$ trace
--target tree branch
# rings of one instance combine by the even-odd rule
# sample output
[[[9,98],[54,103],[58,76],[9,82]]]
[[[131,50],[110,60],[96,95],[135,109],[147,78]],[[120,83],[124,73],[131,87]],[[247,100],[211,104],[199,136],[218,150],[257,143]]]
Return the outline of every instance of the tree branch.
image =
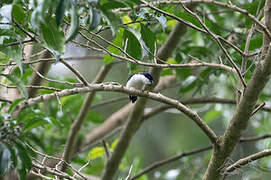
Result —
[[[137,174],[132,177],[131,180],[136,179],[143,175],[152,171],[154,171],[153,170],[165,165],[178,160],[184,157],[200,153],[205,151],[213,149],[212,148],[212,146],[206,146],[208,147],[201,148],[187,152],[182,153],[178,155],[167,158],[163,160],[158,161],[153,163],[147,167],[143,169]],[[252,142],[265,139],[271,137],[271,134],[267,134],[265,135],[253,137],[249,137],[241,139],[239,143],[250,142]],[[229,167],[225,170],[225,172],[229,172],[226,170],[231,167]]]
[[[80,111],[77,116],[75,121],[73,123],[69,132],[69,136],[68,137],[63,155],[63,159],[68,162],[70,161],[71,155],[74,148],[74,143],[76,138],[78,134],[82,124],[86,117],[94,97],[96,93],[96,91],[92,91],[87,95],[83,104],[81,108],[80,107]],[[111,69],[112,65],[106,65],[108,66],[103,66],[93,82],[94,83],[98,83],[102,82],[105,78],[110,69]],[[64,165],[60,168],[63,170],[66,168],[65,164],[62,164]]]
[[[181,2],[181,4],[185,11],[186,11],[190,14],[196,18],[201,25],[212,38],[216,41],[218,45],[221,49],[225,55],[236,71],[238,76],[242,83],[245,88],[246,86],[246,84],[244,79],[240,70],[231,57],[227,51],[223,46],[216,34],[215,34],[209,30],[209,29],[203,22],[199,17],[197,14],[190,10],[183,4]]]
[[[190,151],[191,152],[185,152],[175,156],[167,158],[167,159],[162,160],[155,162],[149,166],[143,169],[137,174],[132,177],[131,176],[131,180],[132,180],[136,179],[149,172],[157,168],[170,163],[180,159],[184,157],[196,154],[202,152],[212,149],[212,146],[208,146],[203,148],[202,148]]]
[[[264,59],[259,62],[250,80],[241,100],[237,107],[236,111],[234,115],[230,121],[230,123],[220,141],[220,146],[214,149],[211,160],[208,167],[207,172],[206,170],[203,180],[216,180],[221,177],[220,168],[233,151],[248,123],[248,121],[252,114],[255,108],[256,103],[261,92],[270,78],[271,68],[271,49],[269,45],[268,52]],[[265,9],[271,9],[271,1],[267,0],[265,5]],[[270,19],[271,14],[269,11],[265,11],[265,17]],[[271,27],[271,20],[270,23],[267,27]]]
[[[121,134],[120,138],[113,153],[111,157],[108,161],[106,165],[105,170],[102,177],[103,180],[111,180],[114,176],[125,153],[129,145],[132,138],[136,132],[139,128],[141,123],[140,123],[142,115],[143,115],[145,106],[147,102],[147,98],[140,98],[135,105],[130,115],[126,125],[124,129]],[[157,56],[160,59],[167,59],[171,55],[173,51],[177,46],[181,37],[186,31],[185,25],[184,27],[182,23],[177,23],[169,35],[166,41],[163,45],[158,51]],[[154,79],[154,84],[147,90],[152,90],[156,86],[159,81],[160,75],[162,68],[153,68],[149,70]],[[212,137],[217,138],[213,132]]]
[[[109,91],[120,92],[128,94],[137,95],[135,96],[145,97],[164,103],[172,106],[179,110],[196,122],[196,123],[206,134],[210,139],[212,143],[216,143],[216,136],[215,134],[208,126],[198,115],[198,114],[175,99],[169,98],[159,93],[154,93],[147,91],[142,91],[134,89],[127,88],[121,85],[114,85],[114,83],[103,83],[99,84],[92,84],[86,87],[82,87],[70,89],[67,89],[57,92],[57,95],[60,97],[67,96],[80,93],[84,93],[94,91]],[[52,99],[56,97],[55,93],[50,93],[52,94],[47,94],[43,95],[33,98],[31,98],[22,102],[18,104],[18,109],[21,110],[29,106]]]
[[[87,80],[83,77],[79,71],[74,68],[64,60],[62,59],[58,60],[63,64],[76,75],[76,76],[83,84],[87,86],[88,84]]]
[[[238,160],[238,161],[226,168],[223,172],[223,174],[227,176],[231,172],[253,161],[260,159],[264,157],[269,156],[271,155],[271,149],[266,149],[264,150],[256,153],[246,157]]]
[[[192,24],[190,23],[185,22],[181,19],[174,15],[170,14],[155,7],[153,5],[172,4],[177,4],[175,5],[181,4],[185,4],[189,5],[199,3],[213,4],[214,5],[219,6],[230,9],[234,11],[238,12],[245,15],[246,16],[258,25],[265,33],[269,38],[271,41],[271,34],[266,26],[263,25],[256,17],[251,14],[246,10],[239,7],[235,5],[229,4],[231,3],[227,4],[222,2],[211,0],[188,0],[182,1],[178,0],[180,1],[153,1],[149,3],[145,2],[147,1],[140,1],[144,3],[145,4],[138,5],[134,8],[141,7],[149,7],[157,11],[174,19],[187,25],[188,26],[197,30],[205,33],[203,29],[198,28]],[[121,8],[117,10],[115,11],[126,11],[131,9],[129,8]]]
[[[37,73],[33,75],[30,81],[29,85],[32,86],[40,86],[42,83],[43,78],[41,77],[47,74],[51,66],[51,64],[47,62],[43,62],[37,65],[37,69],[36,71],[40,73],[38,75]],[[35,97],[38,91],[38,89],[36,89],[32,88],[28,90],[29,97]],[[44,52],[43,57],[46,58],[50,58],[51,56],[51,54],[48,50]]]

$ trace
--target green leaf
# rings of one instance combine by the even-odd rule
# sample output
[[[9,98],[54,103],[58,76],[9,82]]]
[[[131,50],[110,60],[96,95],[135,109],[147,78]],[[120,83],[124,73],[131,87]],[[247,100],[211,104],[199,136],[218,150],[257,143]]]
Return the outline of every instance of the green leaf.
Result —
[[[116,32],[116,36],[114,40],[113,39],[113,44],[119,47],[123,46],[122,45],[123,29],[121,28],[117,31]],[[104,63],[107,64],[108,64],[114,61],[115,59],[115,58],[107,54],[105,54],[104,57]],[[119,55],[120,53],[120,51],[114,47],[110,45],[108,48],[109,51],[115,54]]]
[[[57,7],[56,12],[56,24],[58,28],[61,24],[63,20],[65,13],[66,8],[67,0],[60,0]]]
[[[1,52],[0,53],[0,64],[5,64],[9,62],[10,61],[9,57],[7,57],[5,53]]]
[[[18,167],[18,171],[20,179],[21,180],[25,180],[26,178],[27,173],[25,168],[24,167],[20,167],[19,169]]]
[[[18,151],[18,156],[21,160],[23,164],[24,167],[28,170],[30,170],[32,167],[32,163],[31,159],[28,154],[26,148],[19,142],[14,142]]]
[[[21,5],[19,4],[14,4],[12,8],[12,16],[16,22],[20,24],[24,24],[26,19],[26,15]]]
[[[89,111],[88,115],[87,116],[87,120],[88,118],[91,122],[98,123],[103,123],[105,119],[101,116],[101,114],[95,111]]]
[[[52,124],[56,126],[61,127],[61,123],[56,119],[52,117],[48,117],[46,114],[41,111],[37,109],[26,109],[20,113],[17,119],[17,122],[22,122],[25,124],[24,127],[24,131],[26,131],[26,132],[43,125]]]
[[[47,18],[44,23],[41,24],[41,30],[43,38],[44,46],[46,48],[51,52],[53,53],[57,61],[60,57],[60,54],[61,56],[64,52],[65,38],[63,31],[61,29],[57,28],[55,19],[49,18]]]
[[[179,17],[184,20],[187,21],[191,22],[193,24],[198,27],[201,27],[200,23],[199,23],[195,17],[189,13],[180,11],[177,13],[178,17]]]
[[[149,55],[150,53],[149,57],[153,57],[155,50],[155,42],[156,38],[154,33],[149,29],[147,25],[143,24],[141,24],[141,36],[143,40],[148,48],[150,52]]]
[[[197,83],[197,78],[194,76],[188,76],[190,77],[186,78],[186,80],[182,82],[182,84],[180,90],[181,93],[185,93],[189,91],[195,87]]]
[[[11,163],[11,152],[9,150],[4,144],[0,143],[0,176],[4,175],[7,172],[10,167]]]
[[[28,118],[24,127],[24,131],[26,131],[26,132],[38,127],[46,124],[49,124],[50,121],[46,120],[45,118],[39,115],[30,115],[32,116],[27,116]]]
[[[210,30],[216,34],[221,34],[221,32],[217,25],[213,22],[207,18],[204,19],[206,25]]]
[[[0,41],[3,40],[3,46],[0,46],[0,51],[6,55],[3,55],[2,53],[4,59],[9,58],[7,59],[15,61],[19,67],[22,75],[23,72],[23,68],[22,59],[23,59],[22,54],[22,48],[20,45],[14,46],[4,46],[10,43],[20,41],[22,37],[15,33],[16,32],[11,30],[5,29],[0,29]]]
[[[11,154],[12,165],[15,167],[17,166],[17,157],[16,152],[14,146],[7,144],[5,144],[9,150]]]
[[[108,9],[112,9],[123,8],[127,7],[124,2],[113,0],[115,1],[110,1],[102,5],[103,7],[104,8],[108,10]]]
[[[11,82],[15,84],[23,96],[27,99],[28,97],[28,93],[26,89],[24,84],[21,79],[16,76],[7,74],[1,74],[0,72],[0,76],[3,76],[10,80]]]
[[[79,20],[79,18],[76,6],[73,2],[72,4],[72,7],[70,12],[71,14],[71,23],[70,27],[68,31],[68,36],[67,34],[66,42],[67,42],[74,39],[78,33],[80,25]]]
[[[90,8],[90,13],[91,15],[89,29],[90,31],[94,30],[100,23],[101,19],[101,15],[100,11],[95,8]]]
[[[119,140],[119,138],[115,139],[111,145],[110,150],[112,152],[113,152]]]
[[[91,149],[88,154],[88,159],[89,159],[93,160],[104,156],[105,155],[105,151],[104,147],[96,147],[92,149]]]
[[[23,98],[19,98],[15,100],[14,100],[10,106],[8,110],[8,113],[11,113],[19,103],[23,100],[25,99]]]
[[[214,110],[210,110],[212,111],[209,111],[205,114],[203,118],[205,122],[209,122],[213,120],[219,116],[221,115],[221,111]]]
[[[123,39],[122,43],[123,49],[126,49],[126,52],[133,57],[138,60],[140,60],[142,55],[142,51],[141,46],[136,36],[130,31],[126,29],[125,28],[123,35]]]

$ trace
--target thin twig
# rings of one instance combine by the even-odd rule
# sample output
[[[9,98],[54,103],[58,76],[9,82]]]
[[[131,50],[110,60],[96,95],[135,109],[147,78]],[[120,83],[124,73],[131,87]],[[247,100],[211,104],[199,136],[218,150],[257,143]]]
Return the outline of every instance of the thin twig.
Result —
[[[107,146],[105,139],[103,139],[102,142],[102,144],[105,150],[106,158],[109,159],[110,155],[110,153]]]
[[[119,55],[113,53],[109,51],[105,48],[103,47],[99,44],[95,42],[99,47],[100,48],[96,48],[80,43],[76,42],[76,44],[89,49],[96,50],[100,52],[106,53],[111,56],[134,64],[151,67],[160,68],[183,68],[192,67],[190,68],[199,67],[205,67],[203,66],[217,68],[226,70],[231,72],[236,73],[236,70],[226,65],[221,64],[207,63],[208,62],[197,63],[189,64],[191,63],[185,64],[168,64],[170,63],[165,64],[161,64],[151,63],[140,61]],[[95,41],[89,40],[93,42]]]
[[[217,139],[216,135],[210,127],[202,120],[198,114],[175,99],[169,98],[165,96],[160,93],[154,93],[147,91],[143,91],[130,88],[127,88],[121,85],[114,85],[114,83],[104,83],[106,84],[100,83],[102,84],[90,84],[89,86],[85,87],[81,87],[70,89],[66,89],[59,92],[58,93],[59,97],[80,93],[84,93],[94,91],[114,91],[119,92],[136,95],[144,97],[147,97],[157,101],[165,103],[171,105],[185,114],[193,120],[203,131],[209,138],[211,142],[215,144]],[[48,94],[44,95],[29,99],[18,104],[18,112],[24,108],[31,105],[48,100],[52,98],[55,98],[55,94]]]
[[[64,60],[62,59],[58,60],[62,63],[75,74],[78,79],[86,86],[89,84],[87,81],[79,71],[74,68]]]
[[[17,46],[15,45],[25,44],[31,42],[36,42],[32,39],[28,39],[30,40],[26,40],[18,42],[16,42],[18,41],[9,43],[5,46],[9,47],[7,46]]]
[[[125,180],[131,180],[131,178],[130,178],[133,166],[133,164],[132,164],[129,169],[129,171],[127,177],[126,176]]]
[[[153,5],[166,4],[177,4],[175,5],[181,4],[185,4],[183,5],[194,3],[202,3],[211,4],[222,7],[227,8],[245,15],[246,16],[258,25],[267,35],[270,40],[271,38],[271,34],[265,25],[264,25],[254,16],[248,12],[248,11],[237,6],[229,3],[229,4],[224,3],[219,1],[211,0],[189,0],[181,1],[183,0],[175,1],[152,1],[148,3],[148,2],[142,0],[140,1],[144,3],[140,5],[138,5],[134,8],[141,7],[149,7],[159,12],[172,18],[178,20],[176,21],[182,22],[188,26],[192,28],[196,29],[202,32],[205,31],[196,27],[192,24],[185,21],[184,21],[176,16],[168,13],[160,9],[153,6]],[[130,8],[121,8],[117,10],[115,11],[128,11],[132,9]]]
[[[63,81],[55,80],[47,78],[44,76],[39,72],[31,65],[30,66],[35,72],[35,73],[39,74],[37,75],[39,76],[43,79],[48,81],[51,82],[62,84],[75,86],[77,87],[81,87],[84,85],[80,83],[71,83],[67,81]]]
[[[225,54],[229,61],[232,65],[236,71],[244,87],[246,87],[246,84],[241,72],[240,71],[240,70],[228,53],[226,49],[224,48],[217,35],[210,31],[208,27],[204,24],[197,14],[192,11],[185,6],[185,5],[181,3],[181,4],[185,11],[186,11],[195,17],[201,25],[207,32],[209,34],[210,34],[217,43],[222,50],[224,54]]]
[[[156,162],[147,167],[142,170],[137,174],[135,176],[131,177],[131,180],[132,180],[136,179],[145,174],[153,170],[166,164],[168,164],[175,161],[180,159],[186,156],[188,156],[202,152],[212,149],[212,146],[208,146],[206,147],[194,150],[189,152],[185,152],[175,156],[159,161]]]
[[[236,162],[225,169],[223,173],[224,175],[228,175],[231,172],[253,161],[260,159],[264,157],[269,156],[271,155],[271,149],[266,149],[264,150],[256,153],[241,159]]]
[[[68,163],[61,158],[53,157],[55,156],[50,156],[46,154],[44,154],[38,151],[30,145],[24,142],[23,143],[27,146],[34,152],[39,155],[43,157],[47,157],[48,159],[52,159],[56,160],[65,164],[70,168],[71,168],[71,169],[74,173],[79,174],[77,175],[84,179],[88,179],[84,176],[74,168]],[[42,165],[44,164],[39,163]]]
[[[29,85],[24,86],[27,88],[43,89],[47,90],[60,91],[61,89],[56,88],[52,87],[40,86]],[[19,87],[15,86],[11,86],[0,83],[0,86],[2,86],[6,88],[12,88],[13,89],[14,88],[15,89]]]
[[[105,105],[113,103],[118,102],[125,100],[127,100],[127,97],[119,97],[115,98],[101,102],[102,103],[95,104],[90,107],[90,109],[94,109]]]
[[[256,113],[262,108],[264,107],[266,103],[264,102],[262,103],[256,107],[252,113],[252,116]]]
[[[199,153],[212,149],[212,146],[206,146],[206,147],[194,150],[186,153],[182,153],[179,155],[173,156],[163,160],[159,161],[156,162],[150,165],[142,170],[137,174],[131,178],[131,180],[136,179],[145,174],[164,165],[168,164],[175,161],[187,156],[193,155]],[[271,134],[267,134],[265,135],[253,137],[242,138],[239,142],[240,143],[250,142],[254,142],[260,140],[266,139],[267,138],[271,138]]]

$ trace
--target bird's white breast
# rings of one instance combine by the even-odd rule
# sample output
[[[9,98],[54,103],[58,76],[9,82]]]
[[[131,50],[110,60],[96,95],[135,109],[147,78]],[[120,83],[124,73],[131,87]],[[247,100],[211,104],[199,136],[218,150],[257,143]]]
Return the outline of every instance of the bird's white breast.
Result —
[[[144,75],[140,74],[136,74],[132,76],[128,81],[126,85],[127,88],[131,88],[131,87],[139,90],[143,89],[145,84],[150,84],[150,82]]]

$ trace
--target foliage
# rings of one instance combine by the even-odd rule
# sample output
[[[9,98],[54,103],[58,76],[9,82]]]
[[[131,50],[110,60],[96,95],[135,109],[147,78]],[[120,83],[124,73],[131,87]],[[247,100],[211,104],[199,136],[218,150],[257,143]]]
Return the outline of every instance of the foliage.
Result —
[[[52,53],[54,58],[53,62],[58,63],[64,56],[68,44],[75,44],[79,46],[82,35],[96,42],[100,42],[103,38],[112,39],[112,43],[104,42],[97,46],[86,42],[84,47],[98,49],[104,53],[103,64],[108,65],[121,61],[114,57],[119,56],[143,63],[156,63],[158,50],[166,41],[170,33],[178,22],[165,14],[146,7],[138,8],[143,3],[138,0],[131,1],[127,0],[17,0],[0,2],[0,81],[1,85],[15,86],[19,91],[19,96],[12,98],[12,102],[6,101],[0,102],[0,176],[4,176],[8,171],[15,170],[21,179],[25,179],[27,174],[32,169],[32,159],[36,155],[28,148],[27,143],[45,153],[55,156],[62,152],[73,123],[77,117],[86,96],[82,94],[78,94],[59,98],[53,88],[60,90],[75,88],[74,83],[78,82],[76,78],[55,78],[69,83],[60,83],[45,80],[41,86],[52,88],[42,88],[37,95],[43,95],[55,93],[56,99],[37,104],[27,108],[16,115],[18,105],[29,98],[28,92],[31,79],[35,74],[30,63],[34,58],[27,59],[24,53],[27,44],[47,50]],[[177,121],[157,124],[153,134],[155,141],[147,137],[142,137],[141,141],[128,151],[120,167],[120,177],[126,177],[132,162],[134,165],[133,176],[153,160],[174,153],[185,150],[190,150],[199,145],[209,145],[208,141],[198,132],[194,126],[185,121],[180,128]],[[166,91],[168,96],[183,100],[195,97],[217,97],[231,99],[235,99],[239,81],[238,77],[222,68],[207,67],[163,68],[162,76],[173,75],[177,76],[177,89]],[[199,3],[194,10],[212,32],[244,51],[248,31],[254,23],[244,14],[212,4]],[[189,28],[169,59],[161,59],[168,64],[190,64],[204,62],[232,66],[222,51],[211,36]],[[175,177],[181,179],[191,174],[197,179],[201,178],[210,159],[210,154],[206,153],[202,157],[182,159],[181,163],[139,178],[143,180],[156,178],[171,179],[168,174],[170,169],[176,169],[180,173]],[[235,109],[226,105],[217,104],[210,105],[193,105],[192,108],[197,110],[206,123],[219,134],[223,133]],[[103,170],[106,159],[105,147],[98,145],[74,158],[71,165],[83,166],[90,158],[93,165],[84,169],[84,173],[100,176]],[[106,121],[109,112],[116,110],[113,106],[108,110],[101,110],[91,109],[87,114],[86,119],[77,139],[78,147],[89,131]],[[181,5],[161,3],[155,6],[165,12],[170,13],[196,27],[203,28],[194,16],[184,10]],[[250,135],[260,135],[268,133],[271,125],[267,113],[260,111],[253,119]],[[254,54],[261,51],[263,40],[263,34],[256,31],[251,38],[249,49],[249,54]],[[121,73],[122,81],[126,81],[126,74],[132,74],[137,72],[146,71],[147,67],[128,62],[126,66],[116,73]],[[237,1],[236,5],[245,9],[253,15],[257,16],[257,10],[261,0],[253,1]],[[243,56],[228,44],[222,43],[238,67],[242,66]],[[255,60],[259,57],[251,56],[246,66],[245,81],[249,81],[255,69]],[[241,146],[239,150],[247,154],[270,147],[270,139],[262,145],[257,144],[247,149]],[[271,96],[270,88],[265,88],[260,97],[259,102],[267,102]],[[112,137],[107,144],[110,154],[115,149],[118,139],[117,135]],[[98,93],[94,99],[93,104],[97,104],[110,96]],[[270,168],[271,159],[267,157],[257,163],[261,166]],[[247,174],[248,178],[270,172],[255,172],[250,169]],[[176,115],[170,119],[184,119],[184,115]],[[147,152],[139,149],[144,148],[144,144],[152,149]],[[162,136],[165,127],[170,128],[169,133]],[[178,133],[188,133],[191,137],[190,143],[187,139],[188,135]],[[238,160],[242,157],[237,153],[233,156]],[[169,143],[170,147],[165,147],[164,143]],[[263,1],[258,8],[263,8]],[[162,149],[156,151],[156,146]]]

